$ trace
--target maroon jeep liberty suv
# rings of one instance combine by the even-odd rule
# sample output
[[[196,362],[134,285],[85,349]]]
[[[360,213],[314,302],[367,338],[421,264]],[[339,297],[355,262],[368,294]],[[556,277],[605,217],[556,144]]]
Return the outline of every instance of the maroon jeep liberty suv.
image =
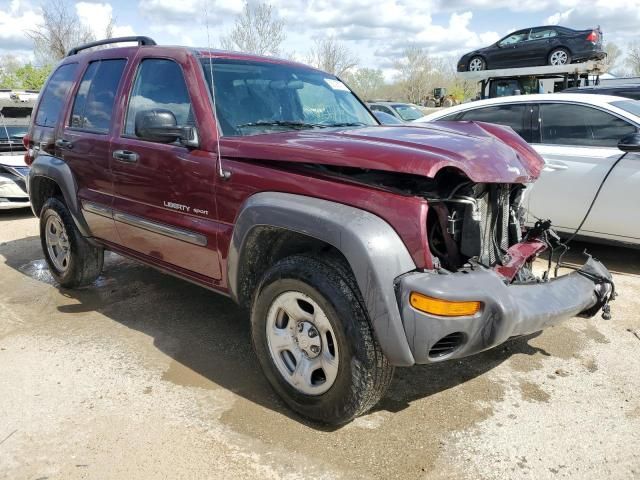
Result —
[[[577,315],[592,316],[608,304],[613,288],[608,270],[591,257],[567,276],[535,276],[530,265],[544,249],[555,247],[553,233],[544,223],[524,233],[521,223],[521,206],[527,185],[538,177],[544,161],[509,128],[474,122],[425,126],[382,126],[364,104],[339,78],[302,64],[233,52],[160,46],[147,37],[128,37],[101,41],[74,48],[52,73],[40,97],[25,143],[31,206],[39,219],[42,245],[48,266],[62,288],[89,286],[101,272],[105,248],[228,296],[250,311],[253,345],[264,373],[275,390],[293,410],[310,419],[340,425],[367,411],[379,401],[391,381],[394,367],[434,363],[470,355]],[[136,46],[95,49],[90,47],[129,41]]]

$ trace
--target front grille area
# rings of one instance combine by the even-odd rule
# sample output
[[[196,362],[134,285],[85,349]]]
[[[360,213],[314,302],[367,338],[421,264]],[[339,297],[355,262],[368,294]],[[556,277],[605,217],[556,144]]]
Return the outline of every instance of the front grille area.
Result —
[[[466,337],[464,333],[460,332],[454,332],[442,338],[431,347],[428,354],[430,358],[436,358],[443,357],[452,353],[465,343]]]
[[[483,195],[476,199],[479,205],[480,215],[480,253],[478,256],[478,263],[488,266],[491,266],[502,260],[504,254],[510,245],[509,238],[509,214],[510,210],[509,199],[509,185],[505,184],[488,185]]]
[[[432,252],[446,269],[455,271],[471,260],[488,267],[501,263],[508,248],[521,239],[520,228],[516,213],[521,186],[506,184],[473,184],[469,183],[468,187],[458,189],[455,194],[443,199],[431,199],[427,228],[429,235],[429,244]]]

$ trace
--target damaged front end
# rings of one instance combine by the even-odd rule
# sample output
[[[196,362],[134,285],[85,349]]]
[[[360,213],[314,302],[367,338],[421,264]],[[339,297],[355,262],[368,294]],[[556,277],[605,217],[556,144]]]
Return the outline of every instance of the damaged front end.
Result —
[[[451,173],[436,179],[438,189],[425,197],[429,204],[427,223],[429,247],[434,258],[435,271],[412,272],[399,279],[399,297],[405,329],[417,363],[427,363],[466,356],[496,346],[511,337],[533,333],[574,316],[592,317],[602,309],[604,318],[610,317],[608,303],[616,294],[610,273],[600,262],[587,255],[583,266],[557,265],[552,279],[552,258],[568,249],[551,228],[550,222],[540,222],[530,231],[523,231],[521,205],[525,186],[520,184],[475,183],[460,174]],[[533,262],[543,251],[548,254],[547,269],[541,274],[534,273]],[[557,276],[559,266],[570,268],[574,272]]]

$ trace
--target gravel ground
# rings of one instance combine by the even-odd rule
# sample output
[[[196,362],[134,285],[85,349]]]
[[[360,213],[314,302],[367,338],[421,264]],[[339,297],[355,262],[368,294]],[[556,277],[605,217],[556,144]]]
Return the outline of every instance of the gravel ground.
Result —
[[[398,369],[390,391],[376,410],[339,429],[319,428],[292,415],[268,387],[251,352],[247,316],[226,298],[109,253],[103,275],[91,287],[75,291],[59,290],[53,282],[42,259],[36,219],[25,211],[16,213],[0,212],[0,478],[16,479],[75,478],[319,478],[457,478],[482,479],[533,478],[619,479],[640,477],[640,319],[640,251],[576,243],[574,252],[587,247],[612,269],[621,296],[612,304],[613,321],[575,319],[541,334],[518,339],[477,356],[435,366]]]

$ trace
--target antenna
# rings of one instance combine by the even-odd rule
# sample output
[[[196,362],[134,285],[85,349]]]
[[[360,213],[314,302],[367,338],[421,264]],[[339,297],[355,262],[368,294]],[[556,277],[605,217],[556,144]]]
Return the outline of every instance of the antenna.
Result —
[[[213,64],[211,50],[212,50],[210,38],[208,7],[208,0],[205,0],[204,5],[205,20],[207,39],[207,45],[209,57],[210,80],[213,108],[216,121],[216,132],[217,134],[216,139],[217,147],[218,173],[219,177],[225,180],[229,179],[231,175],[231,171],[224,171],[222,164],[222,158],[220,144],[221,129],[218,120],[218,116],[214,80]]]

